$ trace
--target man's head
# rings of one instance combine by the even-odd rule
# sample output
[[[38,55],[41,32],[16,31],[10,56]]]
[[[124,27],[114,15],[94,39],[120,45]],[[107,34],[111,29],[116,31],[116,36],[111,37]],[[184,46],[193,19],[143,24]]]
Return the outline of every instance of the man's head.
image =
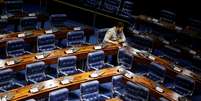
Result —
[[[123,32],[124,26],[125,25],[121,22],[119,22],[115,25],[116,29],[116,32],[119,33]]]

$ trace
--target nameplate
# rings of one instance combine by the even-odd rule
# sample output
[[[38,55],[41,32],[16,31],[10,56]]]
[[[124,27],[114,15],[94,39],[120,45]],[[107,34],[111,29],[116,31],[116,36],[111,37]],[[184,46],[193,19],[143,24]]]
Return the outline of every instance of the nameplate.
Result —
[[[68,54],[72,54],[73,52],[73,50],[71,49],[65,50],[65,53]]]
[[[61,82],[61,84],[65,85],[66,84],[70,83],[70,80],[68,79],[63,79]]]
[[[17,37],[22,38],[20,37],[25,37],[25,33],[21,33],[17,35],[19,36]]]
[[[155,57],[150,55],[148,58],[154,61],[155,61]]]
[[[39,89],[36,87],[30,89],[30,93],[34,93],[39,92]]]
[[[15,61],[14,60],[13,60],[6,61],[6,64],[9,65],[14,65],[15,63]]]
[[[36,59],[43,59],[44,57],[44,55],[36,55],[36,57],[35,55]]]
[[[154,23],[158,23],[158,19],[153,18],[152,20]]]
[[[53,31],[51,28],[50,30],[46,30],[45,32],[46,34],[50,34],[54,32]]]
[[[194,55],[196,54],[196,51],[192,50],[191,50],[188,52]]]
[[[124,77],[125,75],[126,77],[131,79],[132,78],[134,77],[129,73],[125,73]]]
[[[161,87],[156,87],[156,90],[161,93],[165,92],[164,91]]]
[[[47,83],[45,86],[45,88],[49,89],[52,88],[56,87],[56,84],[54,83]]]
[[[74,27],[73,30],[77,31],[81,30],[81,27]]]
[[[175,26],[175,29],[179,31],[180,31],[184,28],[177,26]]]
[[[7,15],[3,15],[2,17],[1,15],[1,19],[8,19],[8,16]]]
[[[102,46],[94,46],[95,51],[96,50],[98,50],[102,49]]]
[[[96,72],[95,72],[91,74],[90,77],[95,78],[99,76],[100,75]]]
[[[30,13],[29,12],[28,16],[32,17],[37,15],[34,13]]]
[[[181,68],[180,68],[176,66],[175,65],[173,69],[178,72],[181,72],[182,71]]]

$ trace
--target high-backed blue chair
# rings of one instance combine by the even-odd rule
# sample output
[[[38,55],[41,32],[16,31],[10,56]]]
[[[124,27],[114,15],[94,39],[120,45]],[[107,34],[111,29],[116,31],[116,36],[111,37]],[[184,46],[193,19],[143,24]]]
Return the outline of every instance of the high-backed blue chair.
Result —
[[[133,14],[133,8],[134,4],[132,0],[125,0],[123,3],[122,10],[121,8],[120,16],[124,17],[125,18],[131,18],[131,17]]]
[[[54,78],[46,74],[46,66],[44,62],[40,61],[38,62],[37,62],[29,64],[26,65],[25,76],[26,81],[30,83],[35,83],[50,79],[52,79]]]
[[[84,40],[84,31],[71,31],[73,32],[68,32],[67,34],[67,38],[63,40],[62,39],[61,45],[64,47],[72,46],[84,44],[85,43]]]
[[[171,88],[176,92],[184,96],[191,96],[192,95],[195,88],[195,81],[191,78],[187,76],[183,75],[177,75],[175,79],[172,87]]]
[[[4,0],[5,8],[5,13],[10,14],[14,14],[23,12],[23,0]]]
[[[112,89],[113,97],[120,96],[118,97],[122,96],[122,94],[124,91],[125,86],[124,85],[123,80],[123,76],[121,75],[117,75],[119,76],[113,76],[112,79]]]
[[[99,6],[99,2],[100,4],[99,0],[87,0],[84,2],[86,6],[94,7],[98,8]]]
[[[66,75],[70,75],[83,72],[82,70],[78,69],[77,68],[76,61],[77,63],[77,57],[75,56],[68,56],[64,57],[60,57],[58,60],[57,64],[49,66],[51,67],[51,69],[55,72],[56,70],[57,76]]]
[[[127,82],[125,90],[123,97],[123,100],[126,101],[148,101],[149,93],[149,89],[141,85],[130,82]]]
[[[37,37],[37,52],[41,52],[50,51],[54,50],[56,48],[55,41],[55,35],[53,34],[45,34],[47,35],[42,35]]]
[[[107,12],[115,14],[118,12],[121,4],[121,0],[105,0],[105,2],[103,4],[102,9]]]
[[[50,20],[52,27],[65,27],[65,22],[67,19],[67,15],[65,14],[53,14],[50,16]]]
[[[61,88],[63,89],[56,90],[49,93],[49,97],[48,101],[68,101],[68,96],[69,90],[66,88]]]
[[[13,89],[20,87],[22,87],[24,86],[16,81],[15,80],[14,71],[11,69],[4,69],[6,70],[1,70],[0,73],[0,92],[3,92]]]
[[[165,67],[162,66],[162,65],[152,62],[148,67],[148,72],[146,76],[152,80],[158,82],[159,83],[163,83],[165,78],[166,71]]]
[[[109,28],[101,28],[103,29],[98,29],[96,32],[97,39],[97,43],[102,43],[106,33],[107,32]]]
[[[99,93],[99,81],[91,81],[89,82],[83,83],[80,85],[80,89],[81,95],[80,93],[81,96],[80,97],[81,101],[103,101],[101,100],[109,98],[100,94]]]
[[[6,55],[8,56],[15,57],[23,55],[26,53],[25,48],[25,43],[23,39],[17,39],[15,40],[7,41],[6,46]]]
[[[107,67],[111,67],[113,66],[109,64],[104,62],[105,57],[104,52],[105,51],[100,50],[98,51],[92,52],[88,54],[87,59],[87,70],[96,70],[101,69]]]
[[[21,18],[20,23],[20,25],[21,31],[32,30],[36,30],[37,28],[37,17],[35,16],[31,17],[25,17]]]
[[[129,51],[125,48],[120,48],[118,52],[118,56],[117,61],[118,59],[118,65],[121,65],[123,68],[128,69],[132,69],[133,61],[134,61],[134,57],[131,52],[130,54]]]

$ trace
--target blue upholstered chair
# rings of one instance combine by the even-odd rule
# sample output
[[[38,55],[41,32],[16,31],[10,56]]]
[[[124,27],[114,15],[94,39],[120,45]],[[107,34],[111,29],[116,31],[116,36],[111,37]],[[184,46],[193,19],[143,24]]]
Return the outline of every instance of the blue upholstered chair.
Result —
[[[66,88],[61,88],[63,89],[56,90],[49,93],[49,97],[48,101],[68,101],[68,96],[69,90]]]
[[[55,41],[55,35],[53,34],[45,34],[47,35],[42,35],[37,37],[37,52],[41,52],[50,51],[54,50],[56,48]]]
[[[35,16],[31,17],[25,17],[21,18],[20,23],[21,31],[32,30],[36,30],[37,28],[37,17]]]
[[[50,21],[52,25],[52,27],[65,27],[65,23],[64,23],[67,19],[67,15],[65,14],[52,14],[50,17]]]
[[[134,4],[132,0],[125,0],[123,3],[122,10],[121,8],[120,16],[121,16],[125,18],[131,18],[131,17],[133,13],[133,8]]]
[[[115,14],[118,12],[121,4],[121,0],[105,0],[105,2],[103,4],[102,9],[107,12]]]
[[[118,52],[118,60],[117,58],[118,62],[118,65],[121,65],[123,68],[128,69],[132,69],[133,61],[134,61],[134,57],[131,53],[127,52],[129,51],[125,49],[127,48],[120,48]]]

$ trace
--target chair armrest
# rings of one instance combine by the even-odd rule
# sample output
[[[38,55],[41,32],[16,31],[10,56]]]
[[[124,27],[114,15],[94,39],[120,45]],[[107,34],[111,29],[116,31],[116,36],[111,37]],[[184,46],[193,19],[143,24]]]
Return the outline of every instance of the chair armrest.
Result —
[[[101,94],[100,93],[99,98],[101,98],[101,100],[104,100],[109,99],[111,98],[105,95]]]
[[[46,77],[51,79],[55,79],[53,76],[47,75],[46,76]]]
[[[80,69],[75,69],[80,73],[86,72]]]
[[[61,47],[57,46],[56,45],[56,49],[63,49]]]
[[[27,80],[32,83],[37,84],[37,82],[33,80]]]
[[[66,72],[60,71],[60,74],[67,76],[69,74],[64,73]]]
[[[15,82],[15,86],[16,85],[20,87],[24,87],[24,85],[17,82]]]
[[[29,54],[33,54],[31,52],[27,51],[25,51],[25,53]]]
[[[1,88],[0,87],[0,91],[6,92],[6,90]]]
[[[107,63],[105,63],[105,67],[114,67],[114,65]]]

